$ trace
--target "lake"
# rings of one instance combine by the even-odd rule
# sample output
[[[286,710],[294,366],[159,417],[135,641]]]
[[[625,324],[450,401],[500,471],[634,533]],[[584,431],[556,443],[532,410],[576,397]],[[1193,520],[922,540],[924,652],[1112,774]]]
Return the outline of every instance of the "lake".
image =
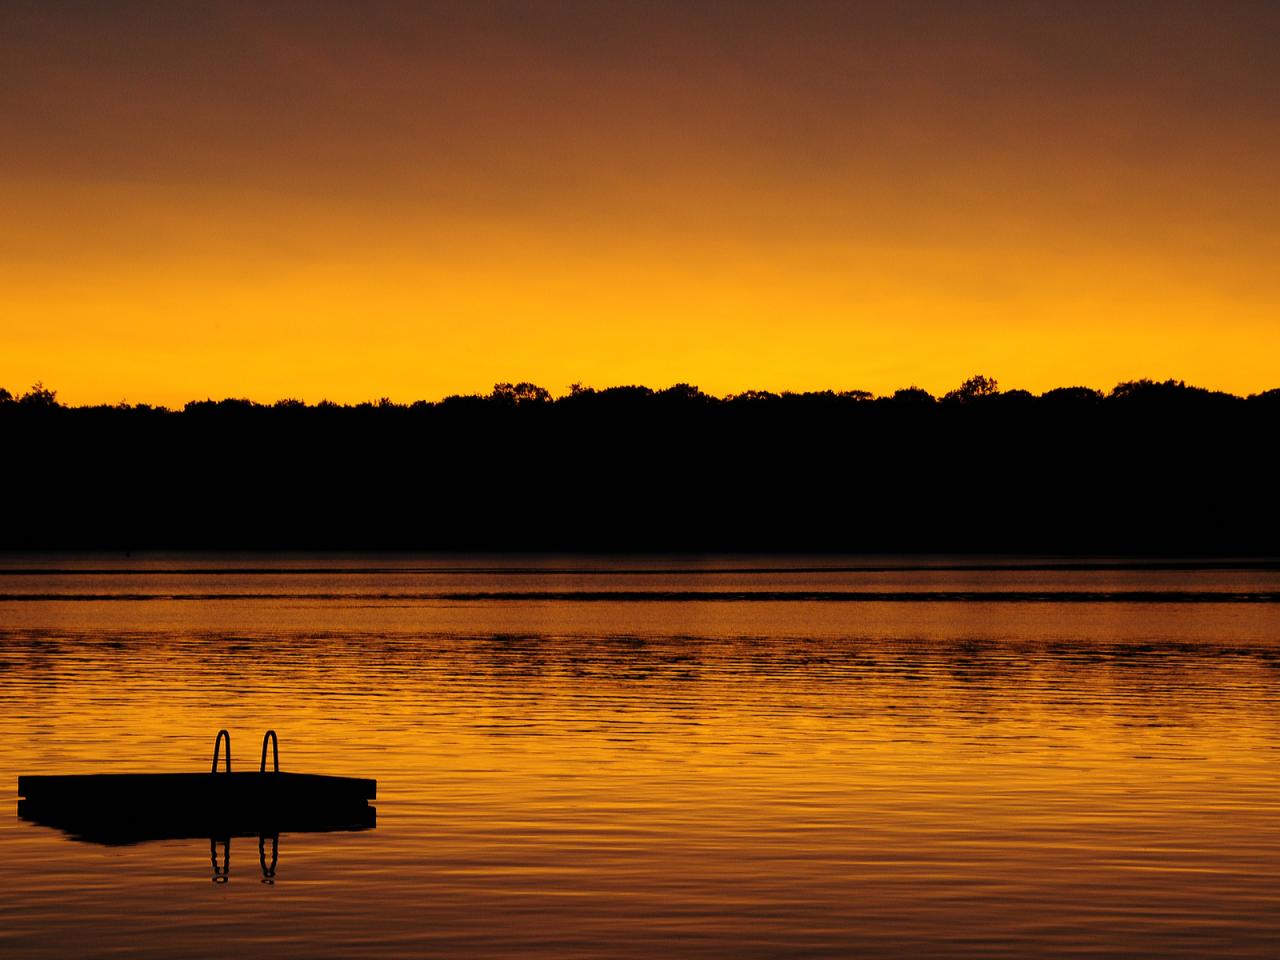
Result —
[[[0,773],[11,801],[0,822],[0,953],[7,957],[780,957],[1275,957],[1280,932],[1280,568],[1274,564],[1183,564],[833,557],[635,558],[86,556],[8,558],[0,562]],[[29,773],[207,771],[218,729],[231,731],[235,769],[256,769],[263,730],[278,730],[282,769],[377,778],[375,829],[282,834],[272,840],[201,838],[106,846],[17,818],[16,776]]]

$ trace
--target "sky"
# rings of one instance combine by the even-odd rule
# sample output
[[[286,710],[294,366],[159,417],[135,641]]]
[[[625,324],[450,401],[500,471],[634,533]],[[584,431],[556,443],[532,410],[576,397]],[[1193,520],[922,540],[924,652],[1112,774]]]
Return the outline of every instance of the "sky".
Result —
[[[496,381],[531,380],[562,394],[571,385],[695,383],[707,391],[925,388],[940,393],[978,372],[1029,390],[1167,377],[1244,394],[1280,385],[1280,8],[1274,2],[859,2],[646,0],[642,2],[156,2],[5,0],[0,5],[0,385],[18,393],[39,379],[65,402],[181,402],[208,397],[408,400],[487,390]]]

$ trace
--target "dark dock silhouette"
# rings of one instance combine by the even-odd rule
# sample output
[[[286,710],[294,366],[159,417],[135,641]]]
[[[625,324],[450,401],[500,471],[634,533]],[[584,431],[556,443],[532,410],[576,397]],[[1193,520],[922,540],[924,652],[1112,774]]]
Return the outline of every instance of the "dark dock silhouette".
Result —
[[[273,730],[264,735],[260,771],[231,772],[230,734],[224,729],[217,734],[211,773],[156,773],[33,775],[18,777],[19,818],[61,830],[76,839],[102,844],[123,845],[165,839],[271,836],[286,832],[313,832],[369,829],[376,825],[376,810],[367,802],[376,799],[376,781],[371,779],[285,772],[279,770],[277,738]],[[268,772],[266,763],[268,742],[273,747],[273,768]],[[225,769],[217,770],[221,758]]]

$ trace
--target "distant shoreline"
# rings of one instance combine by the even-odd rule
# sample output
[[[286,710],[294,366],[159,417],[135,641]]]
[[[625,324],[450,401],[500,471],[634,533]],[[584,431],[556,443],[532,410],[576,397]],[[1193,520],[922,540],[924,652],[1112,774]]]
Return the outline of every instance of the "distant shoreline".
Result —
[[[703,554],[1051,555],[1056,557],[1263,558],[1280,554],[1280,508],[1272,468],[1274,438],[1280,435],[1280,389],[1243,399],[1174,382],[1133,381],[1107,393],[1071,387],[1036,397],[977,376],[940,399],[910,388],[883,399],[860,392],[710,397],[693,387],[578,389],[558,400],[532,384],[498,384],[487,397],[455,397],[434,404],[262,405],[236,400],[188,404],[181,413],[140,406],[68,408],[50,390],[0,402],[0,441],[8,466],[0,475],[0,550],[157,550]]]
[[[89,411],[128,411],[175,414],[188,413],[267,411],[304,412],[421,410],[481,404],[504,407],[569,403],[636,403],[693,400],[706,404],[824,403],[934,404],[996,399],[1061,403],[1182,397],[1202,401],[1233,401],[1280,402],[1280,386],[1244,396],[1190,385],[1183,381],[1142,379],[1117,383],[1109,392],[1083,386],[1063,386],[1035,394],[1025,390],[1000,390],[996,379],[980,375],[970,378],[953,390],[938,396],[914,385],[881,396],[862,389],[803,391],[748,390],[719,396],[706,393],[687,382],[657,389],[637,384],[597,388],[575,384],[559,398],[538,384],[499,382],[489,394],[456,394],[434,401],[423,399],[399,403],[386,397],[355,403],[336,403],[325,399],[312,404],[288,397],[269,402],[233,397],[187,401],[180,409],[146,402],[66,405],[57,400],[57,391],[39,382],[18,395],[0,386],[0,411],[17,408]]]

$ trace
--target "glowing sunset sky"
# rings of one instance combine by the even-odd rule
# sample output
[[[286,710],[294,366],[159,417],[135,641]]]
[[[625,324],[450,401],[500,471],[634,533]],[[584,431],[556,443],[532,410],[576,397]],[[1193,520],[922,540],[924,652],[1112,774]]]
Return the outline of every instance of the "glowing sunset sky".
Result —
[[[912,383],[942,392],[976,371],[1031,390],[1152,375],[1247,393],[1280,384],[1280,8],[1273,2],[695,3],[74,2],[7,0],[0,7],[0,385],[19,390],[40,378],[69,402],[140,400],[170,404],[207,396],[410,399],[484,390],[496,380],[531,379],[561,393],[571,384],[695,382],[707,390],[861,388],[884,392]]]

